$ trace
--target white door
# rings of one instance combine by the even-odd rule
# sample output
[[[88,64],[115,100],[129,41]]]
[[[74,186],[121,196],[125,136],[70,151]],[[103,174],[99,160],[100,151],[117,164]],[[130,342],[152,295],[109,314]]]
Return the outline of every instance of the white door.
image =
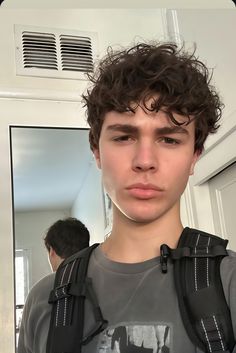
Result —
[[[215,233],[222,236],[224,238],[229,239],[229,248],[236,251],[236,163],[233,164],[210,180],[209,185],[211,200],[213,216],[215,228]]]

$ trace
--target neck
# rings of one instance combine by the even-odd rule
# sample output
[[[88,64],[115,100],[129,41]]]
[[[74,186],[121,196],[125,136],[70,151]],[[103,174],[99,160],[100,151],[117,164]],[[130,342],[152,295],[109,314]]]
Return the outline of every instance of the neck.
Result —
[[[64,258],[59,257],[61,256],[56,255],[55,261],[52,267],[54,273],[55,272],[56,272],[61,263],[64,261]]]
[[[119,214],[121,211],[114,212],[113,221],[113,228],[111,234],[102,245],[102,250],[108,258],[114,261],[128,263],[142,262],[160,255],[160,245],[165,244],[172,248],[176,248],[180,236],[183,229],[179,215],[179,207],[177,204],[168,214],[155,221],[147,223],[139,223],[129,219],[123,215]]]

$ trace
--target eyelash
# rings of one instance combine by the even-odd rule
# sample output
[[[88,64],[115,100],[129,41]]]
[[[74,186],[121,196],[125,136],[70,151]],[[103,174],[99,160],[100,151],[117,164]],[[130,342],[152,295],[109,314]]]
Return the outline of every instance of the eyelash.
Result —
[[[180,144],[180,141],[169,137],[162,137],[162,140],[166,143],[172,145],[176,145]]]
[[[132,136],[128,135],[124,135],[116,137],[115,138],[114,136],[113,141],[118,142],[128,141],[129,139],[133,139]]]
[[[169,137],[167,137],[163,136],[165,137],[161,137],[157,140],[160,142],[163,142],[168,145],[176,145],[180,144],[180,141],[176,139]],[[113,141],[118,142],[126,142],[130,140],[134,141],[132,140],[136,139],[130,135],[123,135],[121,136],[115,137],[114,136]]]

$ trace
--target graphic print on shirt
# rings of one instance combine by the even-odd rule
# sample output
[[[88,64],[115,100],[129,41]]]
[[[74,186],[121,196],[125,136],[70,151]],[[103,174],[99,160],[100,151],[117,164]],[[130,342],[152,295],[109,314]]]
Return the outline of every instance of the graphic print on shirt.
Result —
[[[107,329],[100,334],[97,350],[97,352],[102,353],[170,353],[170,327],[166,325],[155,325],[139,324],[131,325],[129,324],[125,325],[121,326],[113,327]]]

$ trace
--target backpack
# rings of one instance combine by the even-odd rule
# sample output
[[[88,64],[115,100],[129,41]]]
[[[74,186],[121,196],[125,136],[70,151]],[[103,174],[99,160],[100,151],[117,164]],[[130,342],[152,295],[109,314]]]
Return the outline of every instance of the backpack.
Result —
[[[172,259],[174,267],[174,278],[182,320],[187,333],[192,342],[204,352],[232,352],[235,341],[229,309],[225,299],[220,273],[220,265],[222,258],[228,255],[226,248],[228,241],[221,238],[195,229],[185,228],[182,233],[176,249],[170,249],[165,243],[161,247],[160,261],[163,274],[168,271],[168,259]],[[91,279],[86,275],[90,256],[92,252],[99,244],[95,244],[65,259],[57,271],[53,289],[50,294],[49,301],[52,305],[52,310],[47,343],[47,353],[81,353],[82,346],[86,344],[107,327],[108,323],[103,316],[93,289]],[[91,302],[95,325],[85,338],[83,331],[85,297]]]

